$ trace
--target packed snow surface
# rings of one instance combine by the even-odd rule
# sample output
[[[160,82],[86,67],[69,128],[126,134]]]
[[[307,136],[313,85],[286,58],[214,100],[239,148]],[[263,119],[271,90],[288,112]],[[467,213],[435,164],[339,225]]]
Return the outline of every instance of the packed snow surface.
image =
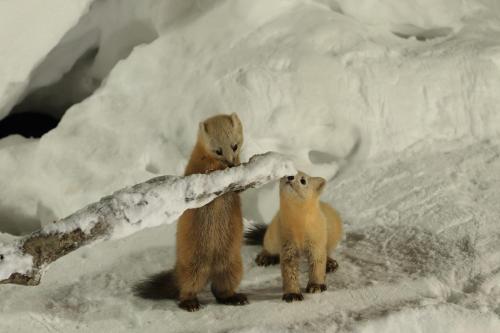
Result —
[[[376,331],[500,332],[500,227],[498,223],[500,192],[500,4],[495,0],[356,0],[267,0],[71,1],[55,1],[49,5],[26,0],[19,2],[0,1],[0,42],[6,46],[0,55],[0,119],[34,89],[43,85],[60,85],[68,75],[79,96],[91,95],[69,108],[58,127],[38,140],[11,136],[0,141],[0,232],[21,235],[68,215],[110,193],[161,174],[181,175],[195,140],[199,121],[216,113],[238,112],[244,126],[243,160],[269,150],[293,156],[297,169],[330,179],[324,198],[339,210],[346,224],[346,236],[336,255],[340,269],[328,277],[328,292],[306,296],[304,303],[283,304],[279,269],[256,267],[253,260],[259,248],[243,247],[245,275],[240,289],[249,293],[250,305],[243,307],[217,306],[208,291],[200,297],[206,306],[196,314],[183,313],[172,301],[150,302],[133,297],[129,289],[137,280],[173,265],[175,225],[164,226],[77,251],[53,264],[39,287],[0,286],[0,327],[6,331],[60,330],[69,331],[237,331],[246,332],[275,331]],[[276,185],[243,194],[245,218],[267,223],[279,205]],[[95,59],[74,76],[64,74],[89,48],[100,48]],[[38,12],[43,30],[27,23]],[[17,31],[24,41],[10,42]],[[0,240],[13,238],[0,233]]]

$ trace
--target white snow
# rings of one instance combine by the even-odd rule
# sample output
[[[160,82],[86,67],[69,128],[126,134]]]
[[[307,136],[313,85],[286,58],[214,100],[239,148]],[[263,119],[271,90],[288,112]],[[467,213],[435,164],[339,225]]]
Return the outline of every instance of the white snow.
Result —
[[[406,332],[410,333],[431,332],[437,333],[448,332],[463,333],[476,332],[493,333],[498,332],[500,325],[500,320],[497,316],[490,314],[485,314],[452,306],[429,306],[421,309],[413,310],[406,310],[386,318],[377,320],[369,324],[363,325],[356,331],[362,333],[373,333],[382,332],[389,333]]]
[[[13,272],[17,272],[21,274],[26,274],[31,270],[32,266],[32,256],[23,254],[17,249],[10,244],[8,245],[0,242],[0,280],[7,279]]]
[[[129,289],[138,279],[174,265],[174,225],[163,226],[72,253],[53,264],[39,287],[0,286],[0,322],[7,331],[59,330],[70,331],[199,331],[201,327],[217,331],[340,331],[500,331],[499,314],[500,227],[498,223],[500,192],[500,6],[497,0],[412,0],[338,0],[100,1],[42,5],[34,0],[24,3],[0,1],[0,25],[0,43],[6,46],[12,31],[23,32],[21,46],[2,49],[0,83],[1,109],[4,115],[32,87],[54,82],[84,50],[65,53],[73,36],[107,50],[83,74],[105,67],[99,78],[107,76],[94,94],[67,111],[58,127],[37,141],[10,137],[0,141],[0,232],[23,234],[51,221],[68,215],[110,193],[161,174],[181,175],[195,139],[198,121],[216,113],[237,112],[243,121],[245,136],[243,159],[269,150],[293,156],[296,168],[331,179],[323,199],[337,207],[346,222],[346,237],[338,253],[339,271],[328,277],[329,291],[292,305],[280,301],[280,269],[256,267],[253,261],[258,247],[243,247],[245,274],[241,290],[250,293],[250,306],[233,308],[215,305],[208,290],[201,297],[206,306],[197,314],[182,313],[172,301],[153,303],[132,297]],[[244,215],[258,222],[269,221],[278,204],[275,185],[244,193]],[[19,19],[19,12],[38,9],[46,31]],[[94,27],[97,34],[126,31],[110,44],[85,31],[86,27]],[[128,32],[139,37],[118,52]],[[6,91],[7,82],[19,82],[11,92]],[[58,13],[57,19],[44,17],[45,13]]]
[[[2,47],[0,54],[0,94],[2,98],[0,104],[0,119],[5,116],[25,91],[32,72],[44,59],[51,50],[88,9],[93,0],[77,0],[73,1],[57,0],[48,2],[41,0],[22,0],[18,1],[0,1],[0,20],[1,24],[0,35],[0,43]]]

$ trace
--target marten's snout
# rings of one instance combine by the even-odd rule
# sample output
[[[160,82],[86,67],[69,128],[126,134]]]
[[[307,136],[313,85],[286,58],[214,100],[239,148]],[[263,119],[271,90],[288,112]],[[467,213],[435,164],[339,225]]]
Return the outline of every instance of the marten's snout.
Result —
[[[289,176],[287,177],[288,181],[293,181],[294,180],[294,176]]]

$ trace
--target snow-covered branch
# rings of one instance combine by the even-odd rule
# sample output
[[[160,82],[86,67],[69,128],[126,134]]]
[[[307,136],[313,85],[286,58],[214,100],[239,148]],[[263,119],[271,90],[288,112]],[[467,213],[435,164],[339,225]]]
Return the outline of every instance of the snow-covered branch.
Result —
[[[297,173],[292,162],[281,155],[274,153],[253,156],[249,162],[236,167],[207,174],[197,174],[183,177],[173,176],[163,176],[120,190],[109,196],[103,198],[98,202],[89,205],[69,216],[39,230],[10,244],[0,244],[0,283],[12,283],[26,285],[38,285],[44,269],[52,262],[78,248],[96,241],[121,238],[143,229],[173,222],[187,209],[201,207],[219,196],[232,191],[240,191],[254,187],[258,187],[283,176]]]

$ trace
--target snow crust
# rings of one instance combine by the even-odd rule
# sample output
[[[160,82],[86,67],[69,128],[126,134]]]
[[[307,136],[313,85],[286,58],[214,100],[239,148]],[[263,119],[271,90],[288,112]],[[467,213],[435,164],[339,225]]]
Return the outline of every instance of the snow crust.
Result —
[[[22,274],[28,273],[32,268],[32,256],[23,254],[17,249],[9,244],[4,244],[0,242],[0,251],[1,255],[0,260],[0,280],[9,278],[12,272],[18,272]]]
[[[437,333],[454,332],[459,333],[478,332],[491,333],[498,332],[500,325],[500,320],[497,316],[463,309],[452,306],[432,306],[417,310],[406,310],[386,318],[377,320],[367,325],[363,325],[356,331],[362,333],[372,333],[380,332],[393,333],[405,331],[410,333],[425,332],[433,332]]]
[[[328,278],[329,291],[320,295],[307,295],[305,302],[291,305],[280,302],[281,284],[279,268],[259,268],[252,262],[259,249],[251,246],[243,249],[245,276],[240,290],[249,292],[251,305],[239,308],[216,306],[207,290],[201,298],[206,307],[197,315],[180,312],[172,301],[152,303],[135,299],[128,289],[137,279],[173,266],[175,225],[163,226],[119,240],[76,251],[53,265],[39,288],[1,286],[0,321],[6,330],[27,331],[46,329],[101,331],[197,331],[208,326],[215,331],[251,332],[270,331],[350,332],[393,331],[500,331],[499,245],[500,155],[499,149],[500,119],[500,4],[495,0],[450,1],[348,0],[292,0],[172,1],[100,2],[98,12],[114,13],[126,23],[138,16],[148,29],[132,52],[102,58],[101,79],[110,71],[93,95],[68,110],[57,128],[37,141],[11,137],[0,140],[0,231],[22,234],[66,216],[116,190],[162,174],[181,175],[193,145],[199,121],[216,113],[237,112],[242,120],[245,134],[243,161],[258,153],[273,151],[294,156],[296,168],[330,179],[324,198],[339,210],[346,224],[346,236],[336,256],[341,268]],[[57,69],[50,64],[63,58],[76,60],[83,51],[63,53],[70,46],[69,30],[92,46],[104,28],[100,26],[89,36],[77,21],[89,12],[90,2],[73,1],[61,7],[61,21],[41,16],[49,33],[28,44],[21,47],[8,49],[0,57],[4,75],[0,75],[1,113],[5,114],[31,87],[56,83],[72,60]],[[259,222],[267,222],[278,207],[276,187],[270,186],[244,195],[244,216]],[[10,22],[19,23],[14,3],[0,2],[9,11]],[[36,81],[29,76],[44,56],[44,64]],[[2,64],[19,61],[18,72]],[[8,28],[0,31],[2,45],[9,35]],[[105,54],[115,54],[114,42]]]

